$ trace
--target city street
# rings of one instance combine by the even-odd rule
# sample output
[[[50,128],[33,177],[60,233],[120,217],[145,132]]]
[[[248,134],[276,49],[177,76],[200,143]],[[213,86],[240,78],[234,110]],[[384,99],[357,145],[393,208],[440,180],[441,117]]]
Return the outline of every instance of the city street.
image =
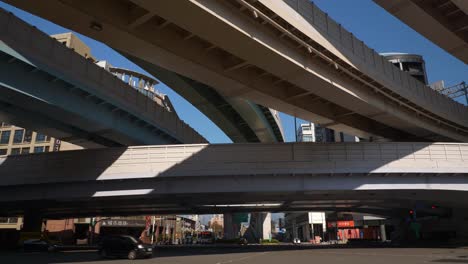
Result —
[[[159,263],[222,264],[228,263],[257,264],[271,264],[323,263],[329,264],[338,263],[357,263],[361,264],[372,263],[392,264],[445,263],[468,263],[468,249],[415,248],[345,248],[277,247],[267,247],[263,248],[169,248],[159,249],[154,258],[131,261],[124,259],[100,259],[95,251],[46,253],[32,253],[6,252],[0,253],[0,263],[16,263],[20,264],[33,263],[41,264],[78,263],[92,264],[97,263],[103,264],[108,263]]]
[[[63,0],[0,0],[0,264],[302,264],[381,264],[468,263],[468,0],[178,0],[123,0],[93,1]]]

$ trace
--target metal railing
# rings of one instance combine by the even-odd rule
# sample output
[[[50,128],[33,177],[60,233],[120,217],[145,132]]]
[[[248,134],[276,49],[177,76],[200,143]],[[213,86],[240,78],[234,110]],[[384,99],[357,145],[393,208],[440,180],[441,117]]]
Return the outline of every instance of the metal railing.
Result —
[[[464,96],[466,101],[466,105],[468,105],[468,86],[465,81],[460,83],[449,87],[436,87],[436,89],[435,90],[444,95],[452,99],[455,99]]]
[[[326,14],[315,5],[307,0],[297,0],[285,1],[289,6],[293,2],[292,8],[308,22],[323,33],[324,33],[332,40],[340,44],[343,48],[351,53],[355,59],[361,64],[371,68],[377,73],[384,77],[391,85],[382,85],[376,80],[370,81],[366,79],[364,74],[361,76],[355,73],[349,65],[339,59],[331,57],[315,48],[297,35],[299,30],[292,31],[279,24],[275,19],[279,19],[279,16],[271,17],[260,10],[251,4],[244,0],[235,0],[241,5],[252,12],[255,17],[260,17],[265,21],[306,49],[310,53],[322,59],[338,71],[342,71],[353,79],[357,80],[396,103],[413,111],[419,115],[444,125],[458,132],[462,131],[468,134],[468,130],[461,123],[457,123],[453,120],[462,120],[466,113],[466,108],[464,105],[441,96],[432,89],[426,87],[406,72],[399,70],[381,56],[374,50],[370,48]],[[435,114],[429,113],[425,110],[430,109],[435,105],[445,110]],[[374,72],[369,75],[375,76]],[[449,115],[444,112],[450,111]]]
[[[121,80],[136,90],[140,93],[151,99],[166,109],[167,111],[175,113],[175,109],[167,96],[156,89],[156,85],[160,83],[155,79],[146,75],[131,70],[120,68],[114,67],[110,67],[109,71],[116,76]]]

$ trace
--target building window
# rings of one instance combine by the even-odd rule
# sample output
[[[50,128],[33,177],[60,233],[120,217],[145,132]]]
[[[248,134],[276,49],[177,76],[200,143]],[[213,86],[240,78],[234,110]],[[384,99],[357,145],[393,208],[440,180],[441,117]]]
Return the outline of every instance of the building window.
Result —
[[[8,154],[7,153],[7,149],[0,149],[0,156]]]
[[[24,147],[26,148],[21,148],[21,154],[29,154],[30,152],[30,148],[28,147]]]
[[[302,141],[305,142],[312,142],[313,140],[313,139],[312,135],[303,135],[302,137]]]
[[[22,143],[23,141],[24,129],[20,129],[22,130],[15,130],[14,134],[13,143]]]
[[[44,147],[42,146],[38,146],[40,147],[34,147],[34,153],[40,153],[44,152]]]
[[[22,149],[18,148],[12,148],[11,151],[10,155],[19,155],[20,154],[20,150]]]
[[[51,139],[47,136],[43,134],[39,133],[37,133],[36,136],[36,142],[46,142],[50,140]]]
[[[11,131],[2,131],[0,137],[0,144],[8,144],[9,142]]]
[[[32,133],[34,133],[30,130],[26,130],[25,133],[24,138],[24,142],[30,143],[32,140]]]
[[[18,217],[0,217],[0,223],[4,223],[3,224],[7,223],[14,224],[12,223],[17,223],[18,221]]]
[[[45,146],[45,152],[49,152],[50,150],[50,146]]]

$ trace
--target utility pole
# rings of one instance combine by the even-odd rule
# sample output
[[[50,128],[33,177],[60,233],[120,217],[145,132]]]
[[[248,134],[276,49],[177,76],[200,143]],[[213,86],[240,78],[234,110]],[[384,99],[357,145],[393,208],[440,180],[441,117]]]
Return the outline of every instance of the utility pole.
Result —
[[[100,222],[111,219],[112,218],[103,218],[96,221],[94,220],[97,220],[93,217],[92,217],[90,222],[91,230],[90,239],[89,244],[92,245],[94,241],[92,240],[94,240],[95,226]]]
[[[151,228],[151,244],[155,243],[154,242],[155,230],[155,216],[153,216],[155,215],[151,216],[152,227]]]
[[[299,141],[298,140],[297,135],[297,118],[295,114],[294,117],[294,128],[295,138],[295,142]]]

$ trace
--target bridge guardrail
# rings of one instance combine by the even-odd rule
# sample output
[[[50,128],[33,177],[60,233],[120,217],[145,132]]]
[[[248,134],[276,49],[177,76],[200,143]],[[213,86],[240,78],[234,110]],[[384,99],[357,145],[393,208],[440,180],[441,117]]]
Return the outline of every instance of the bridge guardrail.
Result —
[[[121,148],[96,149],[13,156],[0,158],[0,174],[2,178],[0,185],[45,183],[52,182],[64,182],[169,177],[257,175],[304,175],[355,174],[397,174],[401,175],[418,173],[451,175],[458,174],[468,175],[468,144],[446,143],[396,143],[330,143],[326,144],[298,143],[252,144],[222,144],[218,145],[196,144],[191,145],[141,146]]]
[[[369,47],[362,41],[358,39],[352,34],[331,18],[314,4],[307,0],[282,0],[300,15],[310,24],[321,33],[327,36],[327,40],[339,47],[338,50],[346,55],[347,58],[360,68],[364,68],[371,76],[393,92],[407,99],[411,102],[429,111],[436,106],[435,114],[453,122],[466,126],[468,115],[467,107],[436,92],[414,78],[408,73],[402,71],[394,66],[379,54]],[[307,35],[307,31],[302,33]]]

